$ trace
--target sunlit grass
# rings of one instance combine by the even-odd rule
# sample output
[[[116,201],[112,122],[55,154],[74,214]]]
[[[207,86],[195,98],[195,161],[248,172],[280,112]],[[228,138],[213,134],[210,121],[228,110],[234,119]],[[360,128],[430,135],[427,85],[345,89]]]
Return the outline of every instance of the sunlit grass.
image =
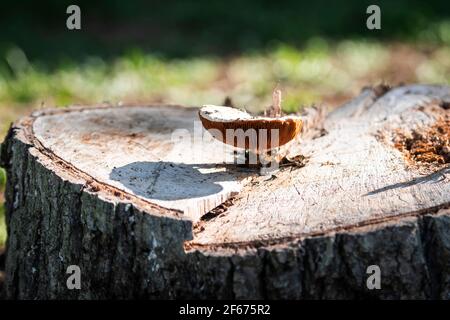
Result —
[[[12,48],[5,58],[11,71],[0,73],[0,103],[2,130],[6,127],[5,122],[26,110],[42,106],[61,106],[75,103],[128,102],[162,102],[189,105],[200,105],[206,103],[220,104],[226,96],[231,96],[235,104],[253,111],[258,111],[270,104],[270,91],[278,84],[285,92],[284,107],[286,111],[295,111],[302,105],[322,102],[324,98],[342,94],[354,95],[361,86],[394,79],[395,61],[395,47],[372,41],[344,41],[334,44],[318,38],[310,40],[301,50],[284,44],[262,52],[241,55],[224,60],[216,58],[191,58],[171,60],[137,50],[132,51],[111,61],[105,61],[98,57],[92,57],[80,64],[65,62],[56,71],[50,72],[39,66],[28,61],[25,53],[18,48]],[[430,48],[416,60],[399,62],[410,69],[415,78],[404,80],[437,83],[447,83],[450,70],[449,49],[445,46]],[[420,48],[407,47],[412,52]]]
[[[443,47],[436,51],[432,54],[430,59],[424,61],[417,67],[416,72],[417,79],[421,82],[433,82],[450,83],[450,47]]]

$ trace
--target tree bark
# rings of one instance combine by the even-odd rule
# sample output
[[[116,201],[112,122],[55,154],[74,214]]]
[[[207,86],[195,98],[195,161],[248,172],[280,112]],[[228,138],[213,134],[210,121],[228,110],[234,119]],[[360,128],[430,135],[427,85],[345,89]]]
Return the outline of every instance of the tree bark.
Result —
[[[1,161],[7,172],[6,203],[7,239],[5,294],[8,299],[206,298],[215,299],[354,299],[368,298],[391,299],[450,299],[450,206],[449,159],[450,87],[411,85],[388,90],[380,87],[364,89],[358,97],[324,117],[319,108],[305,113],[306,131],[285,150],[289,159],[301,156],[308,160],[303,167],[286,166],[268,176],[232,164],[232,150],[218,151],[223,145],[211,140],[195,143],[197,109],[172,106],[82,107],[39,111],[16,122],[11,128],[2,146]],[[68,265],[78,265],[81,271],[81,290],[67,289]],[[366,283],[371,274],[366,271],[373,264],[381,269],[381,289],[369,289]]]

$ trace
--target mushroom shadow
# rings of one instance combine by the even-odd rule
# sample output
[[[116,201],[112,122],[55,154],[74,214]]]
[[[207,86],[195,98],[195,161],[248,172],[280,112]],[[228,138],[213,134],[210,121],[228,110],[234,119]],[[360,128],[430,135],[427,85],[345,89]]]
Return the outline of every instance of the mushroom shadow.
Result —
[[[220,182],[237,180],[238,171],[226,169],[225,171],[215,172],[200,172],[203,170],[213,169],[218,166],[214,164],[186,164],[161,161],[159,162],[134,162],[121,167],[114,168],[110,174],[110,179],[119,182],[125,187],[130,190],[136,195],[150,199],[171,201],[176,200],[198,198],[222,192],[223,188]]]

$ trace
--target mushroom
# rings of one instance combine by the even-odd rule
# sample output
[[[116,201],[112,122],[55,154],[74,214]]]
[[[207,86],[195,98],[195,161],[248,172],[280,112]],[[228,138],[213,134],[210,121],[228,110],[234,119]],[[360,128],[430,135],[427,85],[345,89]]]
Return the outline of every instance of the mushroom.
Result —
[[[199,116],[204,128],[208,130],[215,139],[238,148],[243,148],[246,150],[250,150],[257,154],[269,153],[273,150],[291,141],[301,131],[303,122],[299,116],[295,115],[281,116],[281,90],[274,90],[273,95],[273,105],[264,114],[264,116],[253,116],[245,111],[238,109],[224,106],[206,105],[201,108],[199,112]]]

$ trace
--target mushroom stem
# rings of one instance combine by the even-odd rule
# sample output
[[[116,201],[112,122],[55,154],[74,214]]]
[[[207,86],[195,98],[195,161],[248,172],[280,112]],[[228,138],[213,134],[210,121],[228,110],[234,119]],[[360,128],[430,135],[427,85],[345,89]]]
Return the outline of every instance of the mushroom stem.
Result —
[[[238,165],[239,166],[249,168],[260,168],[261,166],[260,158],[260,154],[256,153],[250,149],[245,148],[247,149],[244,149],[244,157],[243,162],[239,162],[239,158],[237,157],[237,153],[235,153],[235,161]]]

